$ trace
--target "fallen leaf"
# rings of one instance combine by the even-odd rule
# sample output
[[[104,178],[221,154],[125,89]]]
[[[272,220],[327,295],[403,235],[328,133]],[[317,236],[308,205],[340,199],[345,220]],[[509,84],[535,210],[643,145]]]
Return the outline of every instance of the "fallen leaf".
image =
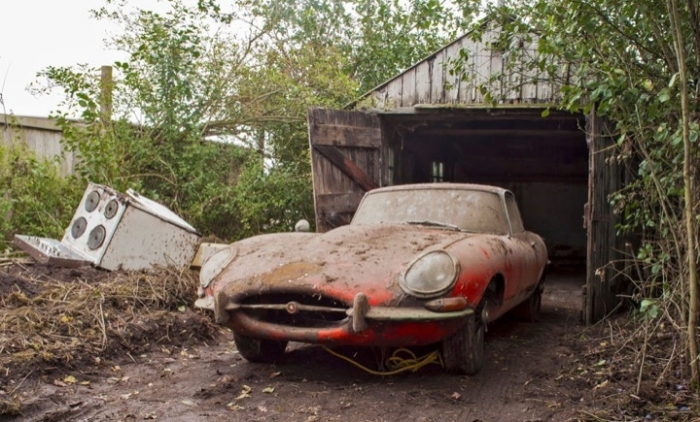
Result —
[[[608,379],[607,381],[606,379],[605,381],[599,384],[594,387],[594,391],[606,387],[609,383]]]
[[[280,372],[274,372],[269,375],[269,379],[270,377],[271,379],[276,377],[280,375],[282,373]]]
[[[152,420],[157,419],[156,414],[153,412],[152,412],[144,415],[143,419],[146,420]]]
[[[54,385],[62,387],[67,387],[67,384],[60,380],[54,380],[53,383]]]
[[[263,394],[264,393],[270,394],[274,392],[275,388],[273,387],[267,387],[262,390]]]
[[[262,406],[258,406],[257,410],[263,413],[265,413],[269,410],[266,407]]]
[[[250,394],[252,391],[251,387],[248,386],[243,384],[241,394],[235,399],[238,400],[245,398],[250,397]]]
[[[75,377],[71,375],[67,376],[66,376],[63,381],[64,382],[67,384],[75,384],[77,381]]]
[[[85,386],[86,386],[90,385],[90,381],[83,381],[78,384]]]
[[[182,400],[181,403],[187,405],[187,406],[196,407],[197,405],[197,404],[190,400]]]
[[[451,398],[455,400],[459,400],[461,397],[461,396],[458,392],[454,392],[451,396]]]

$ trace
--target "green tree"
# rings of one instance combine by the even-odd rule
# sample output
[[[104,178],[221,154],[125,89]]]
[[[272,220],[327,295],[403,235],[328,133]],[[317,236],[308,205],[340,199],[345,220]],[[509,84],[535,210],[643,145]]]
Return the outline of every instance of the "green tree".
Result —
[[[489,9],[490,22],[501,30],[499,46],[510,60],[508,71],[524,71],[524,75],[539,73],[561,84],[561,109],[587,113],[592,110],[614,122],[614,136],[617,141],[617,160],[627,165],[636,178],[611,198],[621,218],[620,233],[640,233],[644,240],[635,264],[641,269],[634,280],[639,298],[661,296],[665,312],[655,313],[654,317],[663,318],[684,335],[685,361],[697,386],[700,382],[696,328],[698,311],[697,260],[698,255],[696,164],[698,157],[698,81],[694,75],[700,74],[700,28],[697,2],[598,0],[569,1],[557,0],[506,1],[505,7]],[[501,101],[499,93],[488,93],[494,104]],[[523,45],[533,45],[534,49],[528,51]],[[643,321],[659,325],[651,318]],[[481,87],[488,92],[488,83]],[[479,36],[481,27],[473,35]]]
[[[125,0],[107,0],[104,7],[94,11],[94,18],[116,21],[125,31],[112,39],[108,46],[125,52],[128,58],[116,64],[111,96],[102,97],[99,69],[80,67],[49,67],[42,73],[51,84],[43,89],[63,89],[67,99],[56,116],[64,130],[67,145],[80,153],[79,176],[123,190],[131,187],[173,208],[202,232],[230,240],[262,232],[289,230],[297,218],[314,219],[306,115],[308,106],[343,107],[360,94],[441,46],[463,27],[463,20],[475,12],[460,2],[431,0],[309,0],[297,1],[241,0],[225,5],[214,0],[201,0],[194,6],[180,0],[167,0],[167,12],[138,9]],[[111,114],[107,119],[101,105],[109,103]],[[80,126],[70,118],[80,116]]]

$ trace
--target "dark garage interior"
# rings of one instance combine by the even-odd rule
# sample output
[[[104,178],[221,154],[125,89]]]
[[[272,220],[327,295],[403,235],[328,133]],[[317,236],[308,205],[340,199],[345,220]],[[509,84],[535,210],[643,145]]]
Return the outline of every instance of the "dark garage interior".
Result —
[[[461,110],[450,112],[443,109],[432,113],[398,114],[380,114],[384,144],[388,146],[385,156],[388,162],[382,166],[390,171],[389,180],[394,184],[435,182],[484,183],[503,187],[512,191],[519,202],[526,228],[545,237],[553,267],[577,267],[583,272],[586,258],[586,231],[583,220],[584,208],[588,195],[588,151],[584,130],[585,116],[553,111],[544,118],[541,109],[491,110],[487,109]]]

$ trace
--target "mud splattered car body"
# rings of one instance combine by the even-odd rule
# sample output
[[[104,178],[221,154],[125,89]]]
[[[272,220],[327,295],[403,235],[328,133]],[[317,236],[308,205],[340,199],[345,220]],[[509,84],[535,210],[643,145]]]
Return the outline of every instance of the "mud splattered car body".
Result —
[[[214,311],[217,323],[231,327],[239,352],[251,361],[272,361],[284,352],[288,341],[342,345],[403,347],[440,343],[446,370],[459,373],[475,373],[482,367],[484,326],[518,305],[534,315],[538,308],[547,256],[545,244],[539,236],[525,230],[512,193],[500,188],[480,185],[442,184],[405,185],[374,190],[365,195],[351,223],[324,233],[290,233],[261,235],[237,242],[215,254],[202,266],[200,296],[195,306]]]

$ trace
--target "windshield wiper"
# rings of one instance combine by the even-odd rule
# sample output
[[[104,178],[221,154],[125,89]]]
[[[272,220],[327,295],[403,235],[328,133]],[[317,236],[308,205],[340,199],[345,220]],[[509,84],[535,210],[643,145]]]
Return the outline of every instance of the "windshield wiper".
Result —
[[[455,225],[431,220],[410,220],[405,222],[405,224],[414,225],[420,225],[438,227],[446,228],[451,229],[457,231],[464,231],[459,227]]]

